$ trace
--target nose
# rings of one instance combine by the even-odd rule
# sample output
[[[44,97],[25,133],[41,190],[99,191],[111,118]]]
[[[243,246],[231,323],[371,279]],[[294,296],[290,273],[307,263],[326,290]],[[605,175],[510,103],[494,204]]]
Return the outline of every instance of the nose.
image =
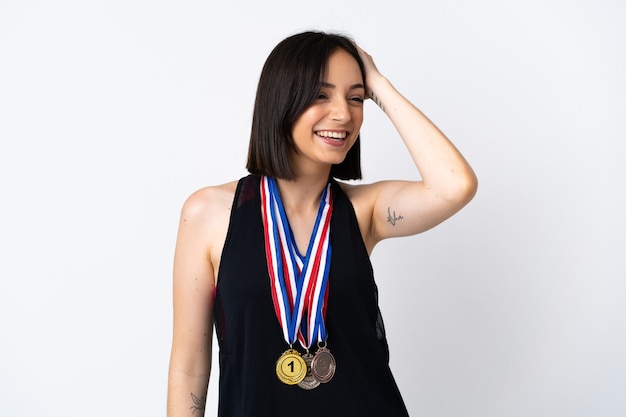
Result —
[[[330,116],[332,120],[342,123],[345,123],[351,119],[351,116],[349,106],[345,99],[336,99],[332,101],[332,106]]]

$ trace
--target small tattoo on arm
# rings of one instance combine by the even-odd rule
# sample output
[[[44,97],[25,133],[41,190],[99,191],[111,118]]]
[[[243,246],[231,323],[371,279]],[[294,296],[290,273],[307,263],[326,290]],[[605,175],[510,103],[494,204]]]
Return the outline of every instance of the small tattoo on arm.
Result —
[[[384,106],[381,100],[375,95],[373,91],[370,91],[370,97],[379,108],[384,112],[385,110]]]
[[[192,416],[196,411],[200,411],[201,415],[205,408],[206,399],[206,395],[201,398],[198,397],[192,393],[191,392],[191,397],[194,404],[189,408],[194,411],[192,411]]]
[[[392,213],[390,207],[388,207],[388,215],[387,222],[388,222],[393,226],[395,226],[397,222],[398,221],[403,219],[404,217],[401,215],[396,215],[396,213],[394,210]]]

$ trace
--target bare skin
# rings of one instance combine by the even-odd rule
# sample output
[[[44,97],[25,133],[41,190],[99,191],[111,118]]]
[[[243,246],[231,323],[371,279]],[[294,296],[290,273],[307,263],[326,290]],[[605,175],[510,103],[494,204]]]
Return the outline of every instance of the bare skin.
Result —
[[[370,255],[377,243],[384,239],[412,235],[428,230],[455,214],[473,198],[477,188],[477,180],[470,166],[444,134],[394,88],[378,71],[370,55],[358,48],[366,68],[367,85],[359,87],[362,80],[356,61],[344,51],[332,53],[326,83],[319,98],[294,125],[294,139],[299,152],[291,156],[297,177],[294,181],[277,180],[283,202],[298,248],[304,253],[308,244],[322,191],[325,187],[332,163],[340,162],[358,134],[363,118],[362,100],[372,98],[391,120],[405,144],[421,176],[422,181],[404,181],[392,180],[360,185],[340,184],[354,207],[363,240]],[[228,226],[237,181],[198,190],[188,198],[182,209],[174,261],[174,327],[168,386],[168,417],[204,415],[204,404],[211,367],[213,313],[213,293],[218,281],[219,264]],[[342,142],[329,145],[320,132],[339,132],[346,135]]]

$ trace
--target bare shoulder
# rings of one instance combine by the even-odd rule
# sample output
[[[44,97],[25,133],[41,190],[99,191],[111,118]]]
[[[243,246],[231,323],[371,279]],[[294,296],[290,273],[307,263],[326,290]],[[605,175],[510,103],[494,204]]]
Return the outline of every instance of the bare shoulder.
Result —
[[[343,182],[338,183],[354,207],[357,214],[365,214],[371,216],[375,203],[382,190],[393,187],[393,184],[400,183],[404,183],[401,181],[393,181],[386,180],[370,183],[351,184]]]
[[[238,181],[233,181],[224,184],[204,187],[196,191],[189,196],[183,205],[182,212],[183,217],[191,221],[202,221],[209,220],[216,216],[220,217],[226,212],[230,212],[232,204]]]
[[[179,240],[182,236],[181,233],[188,237],[187,241],[195,242],[194,246],[201,247],[204,255],[209,260],[214,271],[219,271],[219,263],[228,228],[233,201],[238,181],[234,181],[223,184],[205,187],[194,192],[187,198],[182,207],[179,228]]]
[[[355,184],[344,182],[339,181],[338,183],[344,192],[348,197],[351,201],[356,200],[357,202],[363,199],[369,199],[376,189],[380,187],[384,182],[365,183],[361,183]]]

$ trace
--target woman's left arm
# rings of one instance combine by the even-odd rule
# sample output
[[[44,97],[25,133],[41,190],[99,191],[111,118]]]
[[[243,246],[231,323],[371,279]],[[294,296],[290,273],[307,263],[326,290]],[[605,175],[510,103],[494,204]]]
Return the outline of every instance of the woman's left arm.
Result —
[[[371,209],[371,216],[366,238],[371,249],[376,242],[386,238],[411,235],[430,229],[453,215],[469,202],[477,191],[477,179],[472,169],[463,156],[441,131],[416,107],[397,91],[394,87],[377,69],[371,56],[359,47],[359,52],[364,62],[366,71],[366,93],[387,115],[403,140],[421,176],[421,181],[383,181],[369,185],[363,191]]]

